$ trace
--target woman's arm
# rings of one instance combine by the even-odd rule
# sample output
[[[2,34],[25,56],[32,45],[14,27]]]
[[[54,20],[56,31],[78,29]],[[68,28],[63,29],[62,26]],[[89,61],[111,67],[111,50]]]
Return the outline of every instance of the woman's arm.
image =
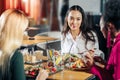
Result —
[[[116,60],[116,70],[115,74],[116,76],[116,80],[119,80],[120,78],[120,41],[119,41],[116,48],[117,48],[116,51],[116,57],[117,55]]]
[[[90,53],[90,51],[85,55],[86,59],[86,63],[88,67],[90,67],[94,65],[95,65],[101,68],[105,68],[105,62],[101,57],[97,56],[95,56],[95,57],[90,54],[92,54],[95,52],[91,51]]]

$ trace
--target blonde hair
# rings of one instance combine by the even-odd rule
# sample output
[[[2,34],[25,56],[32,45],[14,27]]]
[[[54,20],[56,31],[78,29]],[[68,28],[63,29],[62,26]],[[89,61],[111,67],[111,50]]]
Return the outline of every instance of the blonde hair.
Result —
[[[27,18],[22,11],[15,9],[9,9],[5,11],[5,13],[4,11],[0,17],[0,49],[2,53],[0,57],[0,68],[2,71],[3,76],[5,72],[6,74],[6,71],[9,66],[8,64],[10,64],[10,58],[12,54],[12,52],[13,54],[15,50],[21,46],[23,38],[24,32],[28,25],[28,20]]]

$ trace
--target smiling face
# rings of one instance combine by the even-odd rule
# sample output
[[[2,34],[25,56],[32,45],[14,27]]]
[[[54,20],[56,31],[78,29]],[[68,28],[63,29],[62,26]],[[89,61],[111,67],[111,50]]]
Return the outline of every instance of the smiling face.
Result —
[[[75,10],[71,10],[73,11],[70,11],[67,18],[68,24],[70,28],[72,31],[75,30],[79,30],[80,27],[82,22],[82,15],[79,11]]]

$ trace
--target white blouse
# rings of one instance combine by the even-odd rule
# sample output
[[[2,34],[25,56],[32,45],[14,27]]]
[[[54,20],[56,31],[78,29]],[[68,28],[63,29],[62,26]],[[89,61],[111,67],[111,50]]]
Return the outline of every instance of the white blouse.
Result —
[[[95,56],[100,56],[104,57],[103,53],[100,51],[99,48],[98,39],[95,33],[93,31],[93,33],[95,37],[95,43],[91,41],[88,41],[87,44],[86,46],[85,43],[85,40],[81,34],[81,32],[76,38],[76,40],[74,40],[70,32],[69,31],[66,35],[66,36],[65,38],[63,34],[61,40],[61,52],[62,54],[67,53],[74,54],[81,53],[87,50],[88,49],[88,50],[96,48],[94,49],[96,49],[94,55]],[[88,48],[86,49],[85,46]],[[101,56],[101,52],[102,54]]]

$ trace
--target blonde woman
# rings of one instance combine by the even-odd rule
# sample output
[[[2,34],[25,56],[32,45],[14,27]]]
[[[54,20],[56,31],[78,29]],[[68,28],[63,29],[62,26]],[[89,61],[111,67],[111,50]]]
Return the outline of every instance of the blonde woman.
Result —
[[[15,9],[9,9],[2,13],[2,15],[0,17],[0,80],[25,80],[24,68],[23,57],[22,55],[17,49],[21,46],[23,38],[24,32],[28,25],[28,23],[29,23],[27,18],[22,11]],[[48,77],[48,73],[46,71],[42,71],[42,72],[40,76],[39,74],[37,80],[44,80]],[[42,78],[44,79],[41,79],[42,77],[41,75],[45,76],[47,76]]]

